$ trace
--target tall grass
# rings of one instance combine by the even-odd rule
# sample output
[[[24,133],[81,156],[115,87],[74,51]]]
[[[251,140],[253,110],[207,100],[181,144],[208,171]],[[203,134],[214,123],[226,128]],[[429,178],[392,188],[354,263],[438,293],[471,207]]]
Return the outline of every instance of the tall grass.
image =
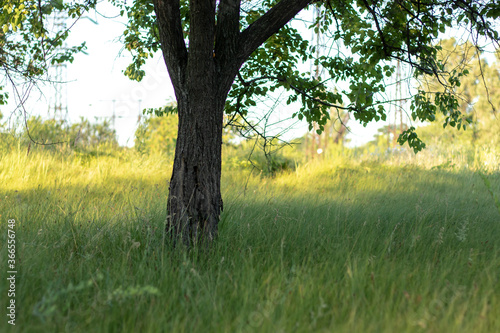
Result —
[[[6,220],[16,219],[17,248],[16,327],[11,327],[5,318],[0,321],[0,331],[45,332],[300,332],[325,331],[350,332],[500,332],[498,313],[500,306],[500,216],[490,191],[500,194],[499,170],[485,164],[431,157],[422,163],[396,156],[354,158],[335,153],[271,177],[262,177],[250,168],[240,171],[230,168],[223,173],[224,212],[221,218],[219,237],[210,249],[194,249],[190,252],[166,247],[163,234],[171,160],[162,156],[139,156],[133,153],[81,155],[27,154],[22,150],[2,155],[0,162],[0,258],[7,258],[6,239]],[[1,305],[7,302],[7,286],[2,282],[0,289]],[[487,177],[491,188],[486,188],[478,170]]]

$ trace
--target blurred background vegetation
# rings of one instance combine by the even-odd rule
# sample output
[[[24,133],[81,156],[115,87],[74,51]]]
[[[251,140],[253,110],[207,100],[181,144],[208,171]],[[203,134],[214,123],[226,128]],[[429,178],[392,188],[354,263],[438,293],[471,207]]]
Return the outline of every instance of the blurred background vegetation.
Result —
[[[6,123],[0,124],[0,147],[3,152],[7,151],[15,147],[24,148],[28,153],[33,150],[45,150],[57,152],[67,152],[90,153],[96,150],[97,148],[113,150],[118,148],[115,130],[111,128],[110,122],[106,120],[101,122],[91,123],[89,120],[81,118],[79,122],[71,124],[66,121],[57,119],[44,119],[39,116],[33,116],[27,119],[23,119],[14,124],[9,127]]]
[[[425,156],[432,157],[432,163],[457,164],[468,166],[476,166],[487,158],[494,165],[499,160],[500,140],[500,50],[494,56],[484,57],[482,52],[469,43],[459,44],[454,38],[441,41],[443,63],[447,64],[445,70],[450,72],[465,66],[470,74],[463,78],[457,94],[460,98],[460,110],[469,123],[467,129],[443,128],[445,115],[438,112],[435,122],[417,124],[417,132],[427,146],[418,159],[407,146],[399,146],[396,141],[397,135],[409,125],[404,123],[382,126],[372,141],[361,147],[350,147],[347,140],[349,115],[332,109],[329,121],[320,135],[314,129],[302,137],[287,143],[279,137],[266,137],[257,132],[255,124],[234,117],[225,119],[223,142],[223,167],[227,169],[244,170],[263,175],[273,175],[277,172],[295,169],[299,165],[317,159],[345,156],[357,159],[383,160],[395,157],[403,162],[415,159],[425,161]],[[159,109],[146,109],[135,133],[135,144],[133,148],[119,146],[112,120],[92,121],[82,118],[78,123],[72,123],[56,118],[45,119],[39,116],[26,118],[20,116],[14,124],[11,117],[8,123],[3,120],[0,112],[0,150],[3,154],[15,148],[29,152],[42,150],[55,153],[72,154],[84,158],[100,155],[114,155],[124,153],[147,155],[160,155],[172,162],[175,149],[178,123],[175,104],[171,103]],[[423,76],[420,81],[420,88],[435,94],[442,87],[435,79]],[[459,155],[461,160],[452,162]]]

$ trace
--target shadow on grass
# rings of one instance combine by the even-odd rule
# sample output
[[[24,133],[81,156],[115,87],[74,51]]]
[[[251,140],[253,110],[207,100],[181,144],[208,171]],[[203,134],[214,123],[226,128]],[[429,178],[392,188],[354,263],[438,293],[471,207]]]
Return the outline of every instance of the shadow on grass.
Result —
[[[253,314],[273,291],[277,290],[287,310],[297,312],[285,318],[294,321],[298,318],[307,324],[310,319],[308,310],[322,297],[335,308],[345,304],[345,310],[335,310],[331,316],[347,323],[352,303],[362,312],[367,308],[377,314],[382,301],[391,320],[379,320],[387,324],[399,318],[400,312],[394,300],[407,307],[405,291],[430,298],[450,280],[458,285],[473,285],[485,272],[488,280],[496,272],[500,216],[480,177],[469,171],[424,170],[413,168],[360,168],[333,169],[319,174],[301,175],[298,179],[292,174],[269,179],[252,179],[244,195],[245,179],[225,183],[225,210],[221,217],[219,238],[209,251],[177,251],[165,246],[163,230],[166,212],[166,184],[161,185],[156,179],[140,176],[129,178],[109,176],[105,183],[79,185],[57,184],[17,191],[10,188],[0,203],[3,218],[18,219],[18,300],[25,310],[19,312],[19,321],[36,331],[53,331],[72,325],[83,331],[119,331],[143,326],[145,332],[161,319],[162,329],[172,329],[220,331],[220,327],[207,325],[224,321],[228,332],[249,324]],[[490,174],[492,189],[498,189],[500,174]],[[1,256],[6,257],[6,247],[1,246]],[[494,282],[484,283],[484,288],[489,290]],[[166,315],[164,309],[175,309]],[[2,244],[6,233],[2,231]]]

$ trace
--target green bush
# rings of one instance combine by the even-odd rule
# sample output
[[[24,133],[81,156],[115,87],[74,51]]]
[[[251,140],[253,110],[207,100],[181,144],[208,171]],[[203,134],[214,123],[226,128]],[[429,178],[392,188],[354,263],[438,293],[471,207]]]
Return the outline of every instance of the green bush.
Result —
[[[135,147],[137,151],[143,154],[158,153],[169,155],[173,155],[175,150],[177,134],[178,119],[177,114],[169,114],[165,115],[148,117],[137,129],[135,135]]]
[[[223,148],[223,166],[231,169],[240,170],[242,169],[255,170],[266,176],[271,176],[282,171],[294,170],[296,163],[296,152],[290,147],[281,145],[275,140],[266,143],[265,147],[262,139],[255,142],[254,140],[247,140],[237,144],[225,144]]]

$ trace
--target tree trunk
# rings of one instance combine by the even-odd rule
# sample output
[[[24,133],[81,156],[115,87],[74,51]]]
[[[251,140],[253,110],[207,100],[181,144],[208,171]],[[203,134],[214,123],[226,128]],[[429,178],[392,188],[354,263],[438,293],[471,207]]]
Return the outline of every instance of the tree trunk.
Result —
[[[209,242],[216,237],[219,218],[223,208],[223,203],[220,190],[221,168],[221,156],[223,113],[226,94],[218,93],[216,83],[211,80],[212,75],[192,80],[193,84],[178,101],[178,109],[179,121],[175,157],[169,191],[168,205],[167,230],[175,242],[181,238],[182,242],[188,247],[201,240]]]
[[[219,217],[223,207],[220,189],[221,163],[222,126],[225,101],[231,85],[241,66],[255,49],[283,26],[312,0],[282,0],[243,31],[240,32],[240,0],[189,0],[189,42],[187,46],[183,30],[179,0],[153,0],[157,21],[160,43],[167,68],[174,87],[178,106],[179,122],[175,156],[167,206],[168,212],[166,230],[176,242],[179,238],[188,246],[202,239],[209,242],[216,237]]]

